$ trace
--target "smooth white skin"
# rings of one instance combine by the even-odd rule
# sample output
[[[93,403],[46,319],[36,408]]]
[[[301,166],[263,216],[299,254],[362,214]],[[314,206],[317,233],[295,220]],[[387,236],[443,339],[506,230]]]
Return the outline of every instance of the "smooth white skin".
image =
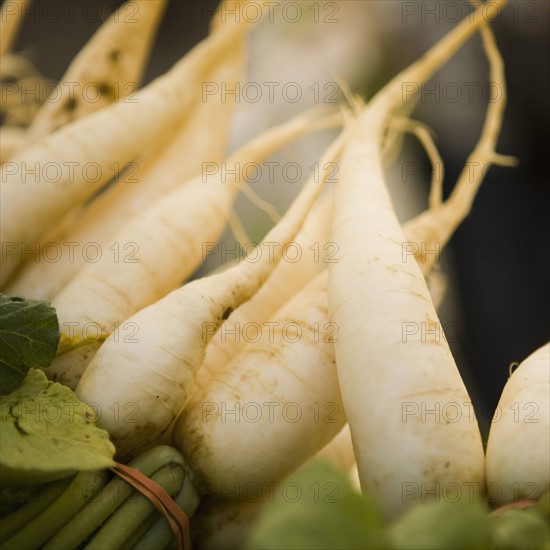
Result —
[[[203,259],[205,243],[216,243],[225,226],[241,181],[237,174],[227,178],[220,172],[205,182],[201,176],[185,183],[172,192],[156,201],[143,212],[128,221],[113,239],[113,243],[130,243],[135,256],[129,261],[123,261],[124,251],[118,261],[114,261],[111,254],[103,254],[98,262],[88,264],[51,303],[57,311],[62,333],[61,351],[91,335],[93,339],[98,339],[97,331],[90,332],[90,326],[99,327],[104,336],[116,330],[127,337],[132,326],[122,322],[139,310],[153,303],[177,287],[194,272]],[[307,113],[271,129],[250,142],[227,160],[228,165],[260,162],[291,140],[311,130],[312,126],[311,115]]]
[[[267,321],[287,302],[310,281],[318,275],[327,265],[323,257],[326,252],[325,245],[329,240],[330,224],[326,221],[330,219],[332,194],[325,194],[308,216],[302,229],[294,241],[302,252],[302,257],[296,262],[283,261],[276,268],[266,283],[253,298],[238,308],[224,323],[224,328],[215,335],[208,346],[206,356],[197,377],[197,383],[205,385],[210,377],[223,369],[236,356],[247,347],[247,340],[228,337],[224,337],[225,332],[229,333],[239,327],[243,327],[250,322],[261,323]],[[310,247],[317,246],[321,256],[317,260]]]
[[[233,274],[231,278],[214,277],[196,280],[173,292],[154,304],[141,310],[129,319],[139,329],[134,341],[117,339],[112,334],[100,348],[84,372],[75,390],[81,400],[97,407],[101,413],[98,424],[108,431],[116,447],[120,459],[126,459],[153,445],[176,416],[187,396],[186,389],[194,378],[195,367],[203,360],[203,323],[220,320],[226,307],[232,307],[233,301],[248,297],[245,292],[231,294],[226,283],[230,280],[235,288],[242,281]],[[113,409],[118,410],[120,414],[112,414]]]
[[[128,173],[120,176],[118,182],[104,191],[79,211],[68,224],[58,224],[42,241],[49,242],[99,243],[103,250],[108,250],[113,236],[130,219],[147,208],[157,199],[171,192],[178,186],[201,173],[203,161],[220,163],[224,157],[235,104],[230,98],[223,102],[218,98],[210,98],[205,102],[198,96],[194,98],[194,105],[184,116],[179,125],[172,133],[168,132],[145,153],[134,161]],[[73,256],[65,254],[56,262],[47,262],[42,255],[40,262],[26,262],[12,283],[7,286],[7,294],[28,296],[37,299],[52,300],[87,263],[82,253]],[[204,76],[204,82],[225,83],[230,88],[234,88],[234,83],[243,78],[245,57],[244,36],[238,36]],[[210,132],[215,124],[216,132]]]
[[[275,483],[298,467],[331,440],[345,423],[334,361],[333,332],[328,320],[326,287],[327,275],[326,270],[302,290],[273,318],[273,334],[265,326],[259,341],[251,344],[223,370],[215,375],[204,389],[191,398],[180,415],[173,431],[173,441],[211,492],[223,493],[228,487],[243,486],[248,483],[259,484],[266,490],[269,483]],[[237,498],[246,498],[245,494],[238,494]],[[317,322],[319,329],[311,329]]]
[[[483,43],[490,64],[490,75],[495,91],[488,106],[486,118],[481,135],[448,199],[442,203],[441,196],[442,182],[436,177],[432,178],[432,187],[430,195],[430,208],[402,226],[407,240],[405,248],[408,254],[414,254],[427,281],[431,296],[436,308],[442,300],[446,287],[446,279],[439,269],[434,269],[439,258],[434,254],[424,254],[422,250],[433,250],[444,247],[454,231],[469,213],[475,197],[490,164],[515,165],[516,159],[496,154],[495,149],[506,103],[504,65],[493,36],[488,27],[483,27],[481,31]],[[231,331],[237,323],[245,324],[249,320],[265,320],[307,281],[316,274],[321,267],[320,263],[307,256],[296,264],[283,263],[279,265],[266,284],[254,298],[234,312],[224,325]],[[223,331],[219,332],[208,347],[206,359],[199,373],[197,382],[201,385],[209,378],[211,372],[217,372],[246,345],[232,340],[221,341]],[[330,214],[331,205],[327,197],[309,217],[297,240],[304,250],[310,250],[310,242],[327,243],[337,255],[337,244],[329,241],[328,228],[322,222]],[[436,170],[441,161],[435,146],[423,128],[414,126],[425,146]],[[401,133],[412,125],[404,119],[398,117],[391,119],[392,138],[383,138],[399,145]],[[384,142],[383,153],[386,160],[389,153]],[[332,256],[323,261],[332,263],[338,260]],[[401,109],[408,112],[411,108],[410,104]],[[396,153],[398,148],[395,144],[390,150]],[[357,106],[364,104],[358,100]]]
[[[339,380],[346,413],[350,426],[363,489],[376,495],[387,517],[396,515],[412,502],[421,500],[423,482],[430,488],[437,483],[483,483],[483,450],[477,422],[464,415],[454,424],[429,415],[424,422],[421,413],[405,416],[410,410],[433,410],[451,403],[470,403],[469,398],[444,337],[423,276],[414,258],[410,257],[403,261],[402,244],[405,240],[384,187],[383,176],[374,168],[377,164],[376,151],[367,150],[364,139],[343,153],[341,174],[350,194],[336,194],[333,239],[340,244],[341,254],[340,263],[332,265],[329,292],[332,319],[341,329],[341,337],[335,345]],[[417,327],[417,332],[404,338],[404,328]],[[439,333],[439,339],[426,335],[422,327]],[[368,172],[361,169],[357,159],[372,167]],[[348,177],[357,170],[364,175],[362,179]],[[365,128],[371,128],[369,117],[364,117]],[[413,487],[419,489],[412,495],[408,495]],[[355,250],[363,250],[359,257]]]
[[[228,332],[235,330],[238,323],[242,328],[249,322],[265,322],[309,281],[330,263],[338,261],[338,248],[330,239],[330,228],[326,221],[330,216],[332,208],[332,195],[326,195],[312,212],[295,241],[303,251],[309,251],[311,246],[319,246],[319,250],[329,251],[330,255],[316,262],[313,254],[305,254],[297,263],[281,262],[266,283],[254,297],[236,310],[224,324],[224,330]],[[223,338],[224,331],[219,331],[208,345],[206,356],[197,377],[197,384],[202,385],[206,384],[211,376],[224,368],[235,357],[247,348],[247,343],[242,339],[238,341],[233,338]],[[433,249],[436,242],[443,247],[450,236],[449,232],[441,236],[435,231],[426,234],[425,228],[427,224],[445,226],[445,222],[442,218],[442,207],[428,210],[405,225],[404,230],[407,241],[413,243],[426,243],[425,249]],[[436,309],[443,298],[446,288],[444,275],[434,269],[434,259],[420,263],[421,269],[431,284],[430,291]],[[416,261],[421,261],[420,255],[415,255]],[[324,248],[327,243],[328,249]]]
[[[291,360],[283,342],[247,343],[245,339],[228,332],[224,338],[220,330],[208,346],[206,358],[201,368],[203,386],[189,401],[177,421],[173,433],[178,446],[193,457],[188,459],[210,480],[213,487],[226,487],[231,483],[258,483],[257,463],[266,464],[265,448],[269,448],[271,453],[278,445],[277,454],[261,472],[261,476],[269,474],[275,480],[281,469],[288,469],[289,460],[296,467],[303,456],[296,457],[296,449],[309,450],[303,443],[321,435],[326,436],[330,433],[325,430],[319,435],[317,425],[287,426],[273,426],[268,422],[269,408],[264,409],[264,422],[248,423],[246,410],[239,416],[240,422],[230,414],[225,414],[222,421],[222,403],[226,411],[237,410],[236,387],[239,392],[239,402],[244,406],[248,403],[274,402],[273,395],[266,393],[277,380],[283,364],[288,365],[288,370],[302,369],[306,359],[315,360],[312,350],[306,350],[303,357]],[[326,298],[326,271],[299,292],[295,290],[295,280],[302,281],[311,265],[299,263],[281,263],[258,293],[248,302],[239,307],[225,323],[230,331],[236,330],[235,322],[240,321],[243,328],[248,323],[277,322],[281,324],[307,315],[316,302],[323,311],[324,318],[300,323],[305,326],[318,322],[320,327],[329,321],[324,310]],[[328,460],[345,470],[351,470],[358,487],[358,475],[349,427],[347,423],[314,457]],[[283,394],[278,384],[277,391],[289,402],[309,398],[299,394],[300,389],[322,395],[334,402],[341,402],[337,382],[331,387],[325,385],[326,381],[318,378],[317,372],[312,372],[308,379],[309,385],[290,383]],[[321,234],[328,241],[321,222],[332,204],[328,195],[308,219],[297,241],[318,242]],[[236,453],[232,440],[250,442],[250,447],[243,445],[247,452],[227,460]],[[283,301],[288,301],[287,294],[292,291],[292,300],[274,316],[268,315]],[[409,224],[408,236],[414,238],[417,226],[413,221]],[[267,444],[256,447],[255,438],[265,439]],[[298,344],[291,344],[293,357],[299,352]],[[213,373],[204,372],[209,361],[219,361],[209,365]],[[275,359],[269,359],[272,346]],[[439,210],[434,208],[434,216],[439,216]],[[341,421],[333,428],[341,429]],[[422,216],[421,228],[427,218]],[[311,294],[317,288],[318,296]],[[288,287],[282,288],[285,279]],[[306,379],[302,371],[300,379]]]
[[[0,169],[2,173],[0,230],[3,242],[19,245],[36,241],[70,210],[86,201],[111,178],[113,163],[122,166],[136,158],[150,144],[175,127],[193,103],[194,96],[200,92],[200,86],[189,84],[202,82],[204,73],[223,53],[228,44],[248,27],[243,17],[241,25],[228,26],[227,32],[216,33],[198,45],[169,71],[136,94],[137,103],[119,102],[65,126],[15,157],[7,172],[5,163]],[[60,168],[53,183],[27,174],[25,169],[15,171],[14,167],[36,166],[44,167],[50,163]],[[0,286],[4,286],[21,262],[21,253],[8,255],[0,273]],[[90,176],[83,167],[95,161],[98,174]]]
[[[263,242],[276,242],[281,244],[274,249],[272,257],[265,255],[256,263],[243,262],[223,273],[196,280],[174,291],[150,306],[141,310],[128,320],[139,327],[137,341],[129,342],[111,335],[101,347],[85,371],[76,389],[77,396],[85,402],[98,404],[103,414],[97,423],[109,432],[118,452],[119,459],[124,460],[147,448],[160,438],[181,409],[187,396],[187,392],[204,358],[207,344],[229,313],[254,295],[265,282],[281,258],[283,247],[294,238],[301,228],[308,213],[330,176],[325,169],[321,178],[311,177],[284,216],[265,238]],[[332,145],[319,162],[322,167],[338,158],[348,132],[344,132]],[[122,407],[134,404],[137,408],[132,426],[118,417],[114,418],[107,412],[113,407]]]
[[[349,424],[346,424],[334,438],[318,452],[314,458],[330,460],[330,462],[346,471],[350,471],[354,481],[357,481],[357,487],[359,490],[359,482],[357,466],[354,453]],[[438,290],[436,299],[431,289],[430,291],[434,305],[437,311],[445,293]],[[411,234],[414,226],[414,219],[410,226]]]
[[[339,181],[336,187],[332,238],[340,247],[339,262],[330,266],[329,299],[331,318],[340,328],[341,336],[335,345],[338,374],[343,401],[351,432],[362,488],[376,497],[387,517],[394,517],[415,502],[440,498],[448,483],[458,484],[465,499],[480,493],[484,478],[484,454],[477,422],[464,408],[471,402],[442,331],[421,270],[413,256],[403,257],[404,235],[396,217],[384,181],[381,146],[383,131],[392,112],[402,106],[402,82],[424,82],[483,22],[479,9],[475,16],[459,25],[421,59],[394,79],[373,99],[360,116],[358,129],[346,147],[341,159]],[[423,415],[422,411],[444,410],[456,402],[459,413],[450,420],[441,414]],[[416,326],[415,334],[404,331]]]
[[[503,504],[522,499],[537,499],[550,489],[550,342],[534,352],[519,365],[506,383],[493,418],[487,445],[486,457],[487,495],[497,504]]]

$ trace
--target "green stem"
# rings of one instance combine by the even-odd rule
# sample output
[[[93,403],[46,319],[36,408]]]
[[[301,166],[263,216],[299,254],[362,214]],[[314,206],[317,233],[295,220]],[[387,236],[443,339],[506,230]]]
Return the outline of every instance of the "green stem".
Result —
[[[95,471],[93,472],[81,472],[75,477],[61,496],[32,521],[3,544],[0,548],[4,550],[33,550],[39,548],[70,520],[82,507],[96,495],[98,489],[104,485],[107,479],[107,471]]]
[[[33,520],[58,498],[67,487],[71,480],[64,480],[40,487],[40,491],[34,495],[33,499],[9,515],[0,520],[0,544],[7,540]]]
[[[104,487],[95,500],[79,513],[49,541],[43,550],[56,550],[60,548],[67,550],[76,548],[84,542],[134,491],[133,487],[119,477],[115,477]],[[170,463],[183,464],[183,460],[179,452],[168,446],[157,446],[143,453],[128,465],[149,477],[165,465]]]
[[[108,338],[108,334],[103,333],[92,341],[88,339],[78,338],[71,338],[62,332],[61,336],[57,351],[57,356],[59,356],[71,352],[88,345],[95,343],[102,343]]]
[[[0,514],[3,518],[11,514],[18,509],[33,501],[43,488],[44,484],[28,485],[22,485],[14,483],[4,483],[4,477],[0,472],[0,479],[3,481],[0,484]]]
[[[156,517],[156,509],[149,499],[142,494],[138,494],[135,498],[124,503],[109,519],[101,528],[87,546],[85,550],[102,550],[106,548],[110,550],[118,550],[139,526],[144,521],[152,514]],[[166,490],[171,497],[179,492],[185,480],[185,471],[179,464],[168,464],[151,476],[152,480]]]
[[[134,550],[136,545],[148,532],[158,520],[158,513],[156,514],[150,514],[145,521],[140,524],[140,525],[124,543],[119,550]]]
[[[161,517],[156,522],[152,528],[146,534],[146,535],[133,546],[133,550],[148,550],[152,548],[164,548],[169,545],[173,538],[173,534],[165,518]],[[184,511],[188,518],[192,516],[198,507],[200,500],[200,495],[195,485],[191,476],[187,476],[181,490],[175,499],[176,504]]]

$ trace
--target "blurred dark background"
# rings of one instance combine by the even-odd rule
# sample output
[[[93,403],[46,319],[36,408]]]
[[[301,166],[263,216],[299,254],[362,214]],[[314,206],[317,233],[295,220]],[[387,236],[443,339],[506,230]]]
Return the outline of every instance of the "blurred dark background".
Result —
[[[509,96],[499,148],[499,153],[516,155],[521,160],[517,169],[492,167],[476,199],[472,213],[458,230],[444,258],[443,270],[453,276],[456,295],[451,308],[443,309],[442,322],[453,328],[448,335],[451,346],[462,369],[482,424],[488,424],[507,377],[510,362],[520,361],[550,338],[550,241],[549,129],[550,125],[549,2],[522,0],[511,4],[493,26],[506,66]],[[395,74],[412,62],[455,24],[453,8],[460,3],[462,11],[466,2],[440,1],[416,2],[426,12],[403,18],[406,2],[402,0],[352,0],[356,5],[363,1],[366,16],[376,17],[376,35],[365,37],[365,43],[375,40],[380,44],[378,66],[354,86],[368,96]],[[49,22],[30,15],[23,26],[15,46],[16,51],[25,51],[44,76],[56,81],[62,76],[70,61],[98,27],[101,20],[123,3],[115,0],[83,0],[71,16],[63,1],[35,0],[44,11],[49,3],[62,7],[60,16]],[[458,177],[459,171],[478,137],[485,112],[446,101],[428,101],[419,103],[414,116],[432,127],[438,137],[438,146],[446,165],[446,195]],[[160,29],[145,78],[146,83],[165,71],[208,32],[208,20],[217,2],[172,0],[169,5]],[[445,70],[445,76],[475,66],[486,73],[486,62],[477,35],[472,41],[466,62],[460,55]],[[421,150],[412,138],[406,144],[422,158]],[[347,2],[342,0],[339,4],[343,11]],[[427,192],[429,176],[423,182]]]

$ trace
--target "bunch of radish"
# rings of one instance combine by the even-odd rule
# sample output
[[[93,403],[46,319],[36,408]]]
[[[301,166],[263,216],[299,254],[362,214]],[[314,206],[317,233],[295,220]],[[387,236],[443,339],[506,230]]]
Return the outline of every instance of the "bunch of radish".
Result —
[[[222,511],[227,487],[276,484],[316,455],[327,457],[357,475],[362,490],[377,499],[386,518],[398,517],[411,505],[426,501],[422,493],[403,499],[404,484],[437,488],[450,483],[474,487],[475,498],[483,499],[486,481],[503,486],[532,482],[537,486],[529,498],[538,498],[549,486],[548,426],[549,345],[533,353],[513,374],[502,395],[501,408],[509,413],[491,428],[486,458],[477,421],[464,415],[457,422],[403,420],[404,403],[421,403],[427,407],[471,401],[445,338],[427,336],[423,330],[403,338],[404,323],[426,326],[432,335],[442,326],[436,313],[442,295],[435,282],[434,256],[402,254],[407,242],[419,250],[445,245],[469,212],[489,164],[512,166],[516,159],[495,153],[506,101],[503,63],[481,6],[411,66],[391,80],[366,104],[349,93],[340,111],[310,110],[262,133],[228,157],[227,163],[261,162],[280,149],[311,132],[342,126],[341,132],[320,158],[320,177],[312,177],[260,244],[278,243],[271,253],[254,262],[243,261],[202,278],[188,281],[201,262],[204,242],[217,242],[233,213],[233,202],[243,186],[236,177],[202,182],[202,162],[222,162],[235,106],[234,101],[200,102],[203,81],[234,83],[244,79],[247,34],[252,22],[223,17],[224,10],[242,9],[246,1],[223,0],[214,17],[209,35],[165,74],[136,92],[134,100],[76,104],[65,97],[41,107],[18,141],[2,152],[1,181],[2,293],[50,301],[57,311],[62,333],[57,358],[45,374],[75,390],[78,398],[105,411],[117,404],[136,404],[131,424],[114,415],[101,417],[98,424],[109,432],[120,460],[129,460],[160,443],[173,443]],[[408,119],[412,106],[402,99],[403,82],[426,82],[476,32],[481,34],[496,95],[490,99],[481,135],[449,197],[443,202],[439,177],[433,180],[428,210],[401,227],[385,184],[387,166],[404,132],[414,132],[437,167],[438,152],[421,123]],[[101,82],[105,89],[140,80],[166,1],[129,0],[139,7],[139,25],[126,25],[113,13],[68,68],[63,81]],[[129,262],[114,262],[107,254],[94,264],[74,259],[23,261],[20,251],[32,243],[94,242],[107,251],[122,243],[134,243]],[[318,242],[325,252],[329,242],[338,243],[337,257],[284,262],[282,251],[293,242],[303,250]],[[512,421],[509,404],[538,402],[540,421],[526,427]],[[21,177],[25,166],[52,163],[61,168],[57,182]],[[225,337],[249,322],[273,327],[252,344]],[[12,17],[3,17],[1,52],[5,56],[18,24]],[[102,175],[92,182],[71,168],[94,162]],[[255,403],[255,421],[243,421],[240,406]],[[305,414],[287,417],[293,403]],[[334,163],[339,167],[336,184],[331,187]],[[242,502],[245,518],[254,507]],[[135,336],[121,333],[121,327],[134,329]],[[507,0],[495,0],[494,10],[503,7]],[[255,1],[269,12],[271,2]],[[293,327],[293,339],[280,327]],[[140,178],[124,177],[136,169]]]

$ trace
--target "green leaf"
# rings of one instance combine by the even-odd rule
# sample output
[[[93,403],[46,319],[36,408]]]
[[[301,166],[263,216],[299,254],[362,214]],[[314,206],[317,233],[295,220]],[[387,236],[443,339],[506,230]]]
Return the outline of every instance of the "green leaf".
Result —
[[[510,509],[498,516],[491,519],[492,525],[494,550],[543,550],[548,548],[549,540],[549,529],[547,521],[543,519],[542,515],[530,513],[529,509],[520,510],[518,509]]]
[[[60,337],[60,331],[56,311],[45,301],[28,301],[18,297],[10,297],[0,294],[0,395],[6,395],[20,386],[26,374],[30,368],[45,368],[49,366],[56,355]]]
[[[457,502],[442,501],[435,503],[418,504],[406,512],[390,529],[390,535],[394,547],[401,550],[415,549],[428,550],[461,550],[490,548],[490,530],[489,521],[485,507],[476,502],[469,502],[465,500]]]
[[[303,467],[292,476],[279,484],[272,502],[267,504],[245,547],[250,550],[269,549],[347,549],[357,549],[388,548],[382,533],[383,527],[380,510],[372,500],[362,496],[353,489],[346,474],[323,462],[314,462]]]
[[[98,428],[93,421],[94,410],[78,400],[70,389],[60,384],[48,381],[43,372],[32,368],[21,387],[9,395],[0,398],[0,472],[2,481],[17,484],[43,483],[71,475],[77,471],[97,470],[113,466],[115,449],[110,440],[107,432]]]

